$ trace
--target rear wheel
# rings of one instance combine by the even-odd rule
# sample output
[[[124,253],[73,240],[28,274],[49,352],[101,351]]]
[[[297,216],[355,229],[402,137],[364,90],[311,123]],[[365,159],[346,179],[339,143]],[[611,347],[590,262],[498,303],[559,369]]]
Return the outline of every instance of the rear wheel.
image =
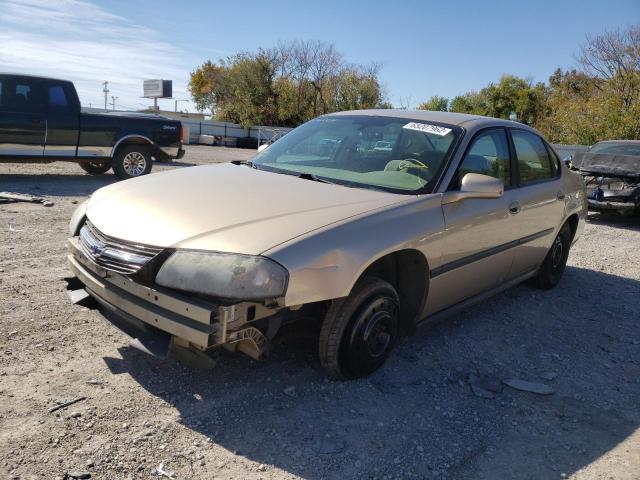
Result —
[[[537,276],[533,280],[534,286],[543,289],[550,289],[556,286],[559,282],[565,269],[571,244],[572,234],[570,226],[566,223],[561,229],[554,241],[538,272]]]
[[[356,285],[349,296],[333,303],[326,315],[322,325],[319,344],[320,363],[331,377],[343,379],[361,378],[371,374],[383,365],[395,345],[398,336],[399,314],[399,300],[397,292],[388,282],[375,278],[365,278]]]
[[[111,167],[111,162],[105,163],[89,161],[84,161],[80,163],[80,167],[88,173],[93,175],[102,174],[106,173]]]
[[[118,150],[113,161],[113,168],[115,175],[122,179],[128,179],[138,177],[147,174],[151,171],[152,164],[151,156],[147,147],[143,145],[129,145]]]

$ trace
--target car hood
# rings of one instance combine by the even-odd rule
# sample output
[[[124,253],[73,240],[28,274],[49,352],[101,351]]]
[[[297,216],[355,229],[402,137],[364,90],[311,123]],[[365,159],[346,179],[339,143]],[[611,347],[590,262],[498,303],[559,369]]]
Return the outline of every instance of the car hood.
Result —
[[[607,176],[640,178],[640,156],[630,155],[606,154],[602,154],[586,152],[579,152],[574,155],[571,161],[572,165],[583,173]]]
[[[344,219],[408,200],[413,197],[373,190],[354,188],[317,182],[226,163],[214,165],[187,168],[154,174],[113,184],[96,191],[87,205],[87,217],[103,234],[125,241],[154,246],[210,250],[250,254],[258,254],[295,237]]]

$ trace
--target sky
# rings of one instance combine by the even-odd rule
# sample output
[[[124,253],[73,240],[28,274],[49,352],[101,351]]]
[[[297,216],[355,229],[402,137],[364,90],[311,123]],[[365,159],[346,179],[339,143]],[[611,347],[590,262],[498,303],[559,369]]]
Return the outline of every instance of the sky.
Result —
[[[576,67],[575,55],[586,37],[640,22],[640,0],[577,1],[571,0],[506,1],[348,0],[217,1],[115,0],[0,0],[0,71],[39,74],[72,80],[76,84],[83,106],[104,106],[102,81],[109,81],[109,105],[115,95],[117,109],[140,109],[152,103],[142,97],[142,79],[160,78],[173,80],[173,97],[179,100],[189,100],[187,86],[190,72],[207,60],[216,60],[241,51],[251,51],[289,40],[319,40],[334,44],[349,62],[364,64],[379,62],[382,66],[380,77],[388,98],[393,105],[413,107],[433,95],[453,96],[481,88],[508,73],[544,82],[556,68]],[[179,110],[196,111],[191,101],[178,102]],[[174,100],[159,100],[160,108],[174,110]]]

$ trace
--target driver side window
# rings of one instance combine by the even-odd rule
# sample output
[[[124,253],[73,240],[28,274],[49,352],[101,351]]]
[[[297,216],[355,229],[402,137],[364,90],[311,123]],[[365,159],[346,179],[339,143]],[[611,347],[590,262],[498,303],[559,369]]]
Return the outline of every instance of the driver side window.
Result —
[[[505,187],[511,186],[509,149],[505,130],[501,128],[484,131],[476,137],[467,152],[458,170],[453,187],[460,188],[460,183],[465,174],[470,173],[476,173],[491,176],[502,181]]]

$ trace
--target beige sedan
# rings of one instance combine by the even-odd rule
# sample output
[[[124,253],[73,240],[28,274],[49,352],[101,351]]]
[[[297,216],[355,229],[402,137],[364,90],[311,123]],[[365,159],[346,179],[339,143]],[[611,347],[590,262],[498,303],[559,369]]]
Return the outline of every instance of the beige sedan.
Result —
[[[320,362],[331,376],[343,378],[364,377],[383,365],[400,334],[411,334],[418,324],[439,319],[526,280],[539,288],[550,289],[560,282],[570,249],[583,229],[587,202],[581,176],[568,170],[539,133],[523,124],[480,116],[424,111],[370,110],[326,115],[304,124],[259,153],[252,161],[187,168],[117,183],[99,190],[77,210],[71,221],[68,259],[75,278],[70,281],[71,296],[76,302],[93,301],[110,321],[134,337],[136,346],[163,357],[171,348],[207,354],[222,347],[262,359],[282,326],[305,319],[318,325]]]

